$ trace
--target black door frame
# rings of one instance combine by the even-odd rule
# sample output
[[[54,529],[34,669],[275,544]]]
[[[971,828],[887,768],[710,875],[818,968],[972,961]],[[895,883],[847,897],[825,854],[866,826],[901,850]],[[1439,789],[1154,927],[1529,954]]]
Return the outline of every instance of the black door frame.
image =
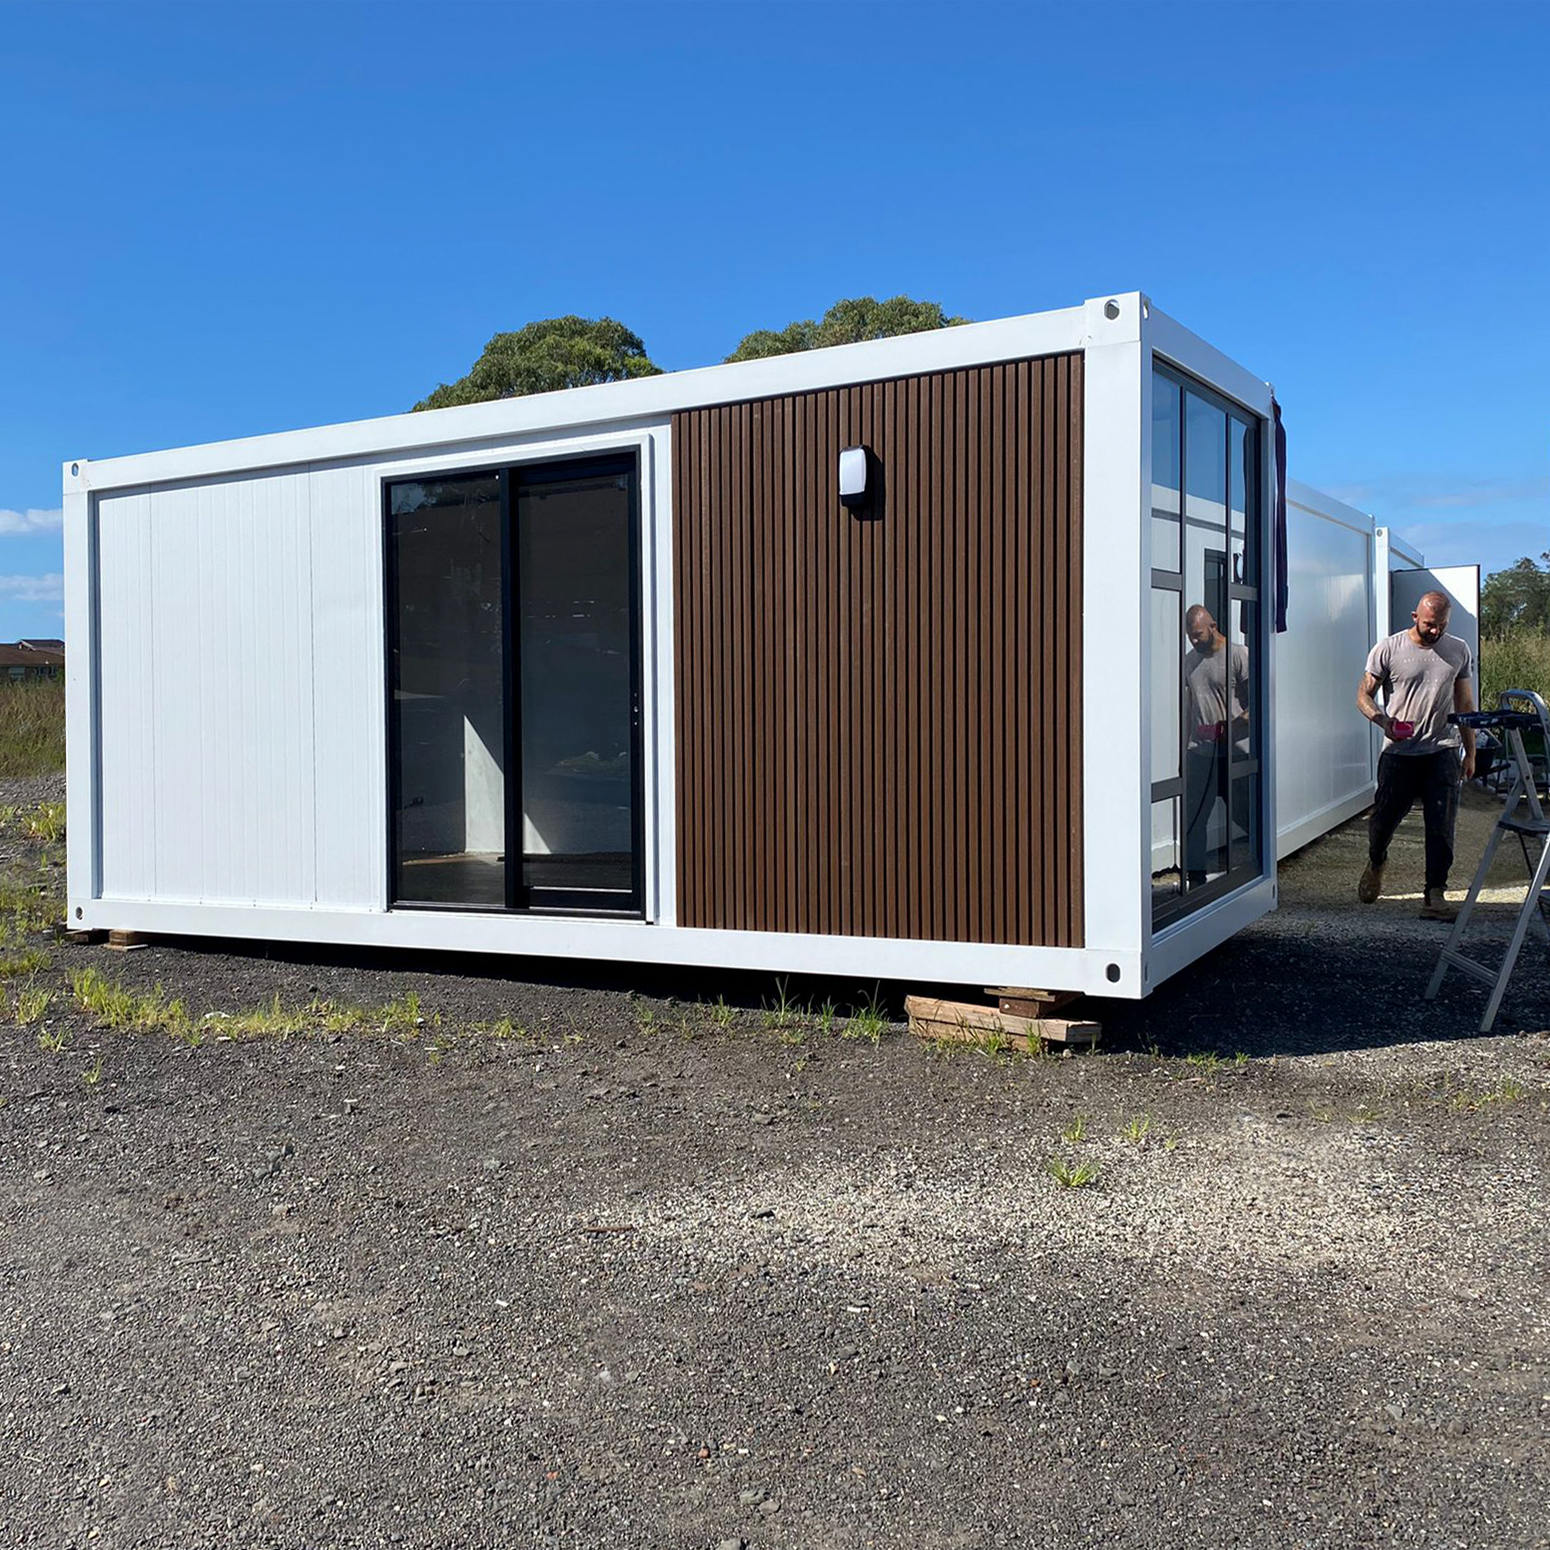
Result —
[[[488,914],[488,905],[398,899],[400,860],[398,843],[401,729],[396,689],[399,645],[399,588],[391,499],[394,486],[438,479],[496,474],[500,491],[502,677],[504,712],[505,913],[643,918],[645,911],[645,845],[641,487],[640,456],[634,448],[611,452],[589,452],[534,460],[479,464],[382,478],[381,494],[385,611],[385,661],[388,908]],[[519,589],[515,537],[515,498],[517,487],[620,473],[628,479],[628,562],[630,665],[631,885],[628,891],[533,888],[524,881],[520,683],[515,605]]]

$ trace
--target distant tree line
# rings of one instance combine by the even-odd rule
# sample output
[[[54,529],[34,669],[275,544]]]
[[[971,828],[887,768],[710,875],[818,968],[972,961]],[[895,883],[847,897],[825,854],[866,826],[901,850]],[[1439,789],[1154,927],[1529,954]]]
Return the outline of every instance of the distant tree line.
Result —
[[[1550,631],[1550,551],[1545,551],[1538,562],[1528,557],[1520,558],[1512,567],[1490,574],[1482,588],[1480,614],[1481,635],[1498,638],[1518,629],[1540,632]]]
[[[612,318],[589,319],[572,315],[532,322],[515,331],[496,333],[465,376],[440,386],[412,407],[416,410],[434,409],[655,375],[661,370],[650,360],[640,337]],[[902,295],[883,301],[867,297],[838,300],[819,320],[797,320],[778,330],[757,330],[745,336],[726,361],[743,361],[960,325],[970,320],[947,316],[938,303],[917,301]]]
[[[1491,574],[1482,587],[1480,612],[1482,705],[1494,709],[1500,692],[1507,688],[1530,689],[1550,699],[1550,550],[1537,561],[1525,556],[1508,568]]]

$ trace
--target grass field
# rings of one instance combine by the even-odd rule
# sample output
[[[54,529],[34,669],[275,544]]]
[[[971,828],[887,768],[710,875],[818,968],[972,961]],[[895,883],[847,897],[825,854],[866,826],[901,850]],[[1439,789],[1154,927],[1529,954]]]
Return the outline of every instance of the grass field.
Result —
[[[64,691],[63,678],[0,684],[0,778],[29,777],[61,771],[65,768]]]
[[[1483,707],[1495,707],[1500,691],[1510,688],[1531,689],[1550,699],[1550,636],[1538,631],[1518,630],[1496,639],[1483,639],[1481,643],[1481,702]]]

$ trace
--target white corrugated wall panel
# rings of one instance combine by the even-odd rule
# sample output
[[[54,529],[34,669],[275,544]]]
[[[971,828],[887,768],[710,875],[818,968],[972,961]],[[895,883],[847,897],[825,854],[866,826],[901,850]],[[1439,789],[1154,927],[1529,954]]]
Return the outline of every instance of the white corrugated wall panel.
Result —
[[[317,668],[312,685],[314,744],[317,778],[313,793],[316,842],[316,898],[321,904],[378,907],[386,904],[387,816],[385,782],[385,684],[381,513],[378,488],[371,469],[347,468],[316,471],[311,477],[312,521],[310,525],[313,657]]]
[[[154,735],[156,716],[153,693],[151,617],[153,580],[150,537],[150,497],[133,493],[103,499],[98,506],[100,703],[101,881],[104,896],[153,897],[156,892],[156,804],[148,798],[155,788]]]
[[[1288,505],[1288,632],[1276,640],[1277,831],[1282,855],[1344,819],[1351,804],[1364,804],[1372,789],[1372,736],[1354,701],[1367,653],[1375,600],[1374,545],[1373,536],[1289,500]]]
[[[139,633],[150,640],[149,654],[151,781],[138,800],[151,812],[157,828],[151,889],[159,897],[198,899],[204,867],[207,776],[201,756],[201,698],[187,692],[187,682],[208,649],[210,606],[200,579],[198,560],[202,535],[201,490],[185,488],[145,496],[150,583],[137,619]],[[99,516],[105,526],[112,520]]]
[[[383,801],[379,792],[382,751],[375,705],[381,698],[381,605],[377,529],[360,473],[296,471],[100,499],[98,510],[102,633],[103,893],[110,898],[371,907],[382,902]]]

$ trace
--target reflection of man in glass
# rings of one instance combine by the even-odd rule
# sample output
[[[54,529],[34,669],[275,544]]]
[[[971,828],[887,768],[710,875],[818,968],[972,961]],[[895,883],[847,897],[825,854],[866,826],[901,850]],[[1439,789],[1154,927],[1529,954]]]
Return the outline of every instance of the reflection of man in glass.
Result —
[[[1249,729],[1248,704],[1249,666],[1247,647],[1243,644],[1229,645],[1206,606],[1196,603],[1185,612],[1185,628],[1191,647],[1183,663],[1189,721],[1185,779],[1187,885],[1200,886],[1208,880],[1208,874],[1227,871],[1227,833],[1213,856],[1208,844],[1208,828],[1219,799],[1227,797],[1228,747],[1239,757],[1247,757]],[[1248,784],[1239,782],[1246,797]]]

